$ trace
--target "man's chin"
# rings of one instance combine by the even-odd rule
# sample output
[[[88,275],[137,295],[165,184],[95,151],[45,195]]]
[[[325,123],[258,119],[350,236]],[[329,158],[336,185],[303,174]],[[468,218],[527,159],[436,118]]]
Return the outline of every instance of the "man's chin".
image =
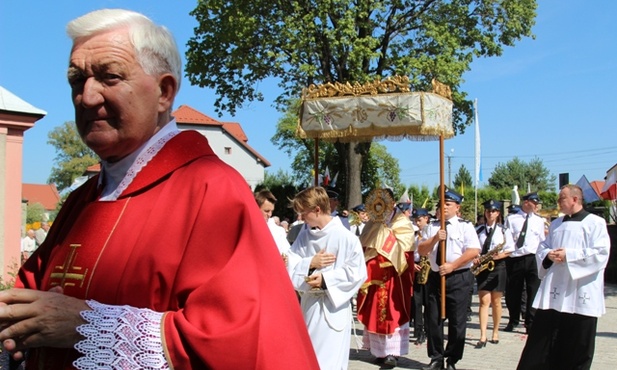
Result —
[[[86,145],[102,160],[108,162],[115,162],[125,156],[117,150],[121,148],[120,144],[105,144],[97,142],[86,142]]]

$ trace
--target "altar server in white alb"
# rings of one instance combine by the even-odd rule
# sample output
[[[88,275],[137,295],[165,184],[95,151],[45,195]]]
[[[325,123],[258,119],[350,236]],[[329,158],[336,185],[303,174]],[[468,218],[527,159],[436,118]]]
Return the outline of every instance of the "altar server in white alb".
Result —
[[[605,220],[584,210],[582,191],[577,185],[565,185],[560,191],[558,203],[564,215],[551,223],[547,239],[539,246],[536,255],[541,283],[533,304],[536,309],[536,317],[532,326],[518,365],[518,370],[529,370],[540,369],[545,370],[590,369],[593,358],[598,317],[605,313],[604,290],[604,273],[609,257],[610,243]]]
[[[288,270],[294,286],[301,296],[301,307],[311,340],[321,369],[336,370],[348,368],[352,320],[351,300],[367,277],[363,252],[359,239],[342,224],[340,218],[331,216],[328,194],[322,187],[310,187],[297,194],[293,200],[294,211],[301,215],[306,224],[294,242],[288,256]]]

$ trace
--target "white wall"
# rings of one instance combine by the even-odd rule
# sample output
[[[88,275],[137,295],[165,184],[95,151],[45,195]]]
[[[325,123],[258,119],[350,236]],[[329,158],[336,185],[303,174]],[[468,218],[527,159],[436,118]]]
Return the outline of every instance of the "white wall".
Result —
[[[263,163],[228,133],[225,133],[221,126],[202,126],[182,124],[178,124],[179,130],[193,130],[197,131],[206,137],[215,154],[222,160],[238,171],[242,175],[253,190],[257,184],[263,182],[265,173],[265,169]],[[231,148],[231,154],[226,154],[225,148]]]

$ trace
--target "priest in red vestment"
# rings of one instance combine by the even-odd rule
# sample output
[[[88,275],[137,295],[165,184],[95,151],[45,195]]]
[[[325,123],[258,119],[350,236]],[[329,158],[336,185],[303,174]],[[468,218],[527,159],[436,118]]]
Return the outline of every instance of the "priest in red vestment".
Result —
[[[377,362],[393,367],[397,365],[398,357],[408,354],[409,327],[413,286],[412,282],[414,267],[413,253],[414,249],[414,231],[410,219],[397,207],[393,207],[394,203],[391,193],[388,189],[375,189],[367,198],[367,210],[371,218],[367,223],[360,237],[361,243],[365,251],[365,259],[367,266],[367,279],[358,292],[357,305],[357,319],[365,325],[363,344],[377,358]]]
[[[172,35],[139,13],[109,9],[92,12],[69,23],[67,30],[73,41],[68,76],[76,113],[76,124],[82,140],[102,158],[102,172],[69,195],[44,243],[19,271],[15,289],[0,292],[0,338],[4,347],[0,368],[7,368],[8,352],[28,369],[319,369],[294,292],[275,244],[245,180],[215,155],[205,138],[197,132],[179,132],[170,111],[181,79],[181,61]]]

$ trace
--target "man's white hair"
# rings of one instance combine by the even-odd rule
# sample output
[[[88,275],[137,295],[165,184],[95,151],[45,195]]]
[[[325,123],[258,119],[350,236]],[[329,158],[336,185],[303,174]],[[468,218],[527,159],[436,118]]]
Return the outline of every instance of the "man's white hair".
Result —
[[[176,93],[179,91],[182,73],[182,64],[177,45],[172,34],[166,27],[157,25],[144,15],[139,13],[123,9],[102,9],[88,13],[69,22],[67,26],[67,33],[74,42],[81,37],[89,37],[95,34],[120,28],[129,28],[129,37],[134,47],[138,62],[147,74],[156,76],[166,73],[170,73],[175,77],[177,85]]]

